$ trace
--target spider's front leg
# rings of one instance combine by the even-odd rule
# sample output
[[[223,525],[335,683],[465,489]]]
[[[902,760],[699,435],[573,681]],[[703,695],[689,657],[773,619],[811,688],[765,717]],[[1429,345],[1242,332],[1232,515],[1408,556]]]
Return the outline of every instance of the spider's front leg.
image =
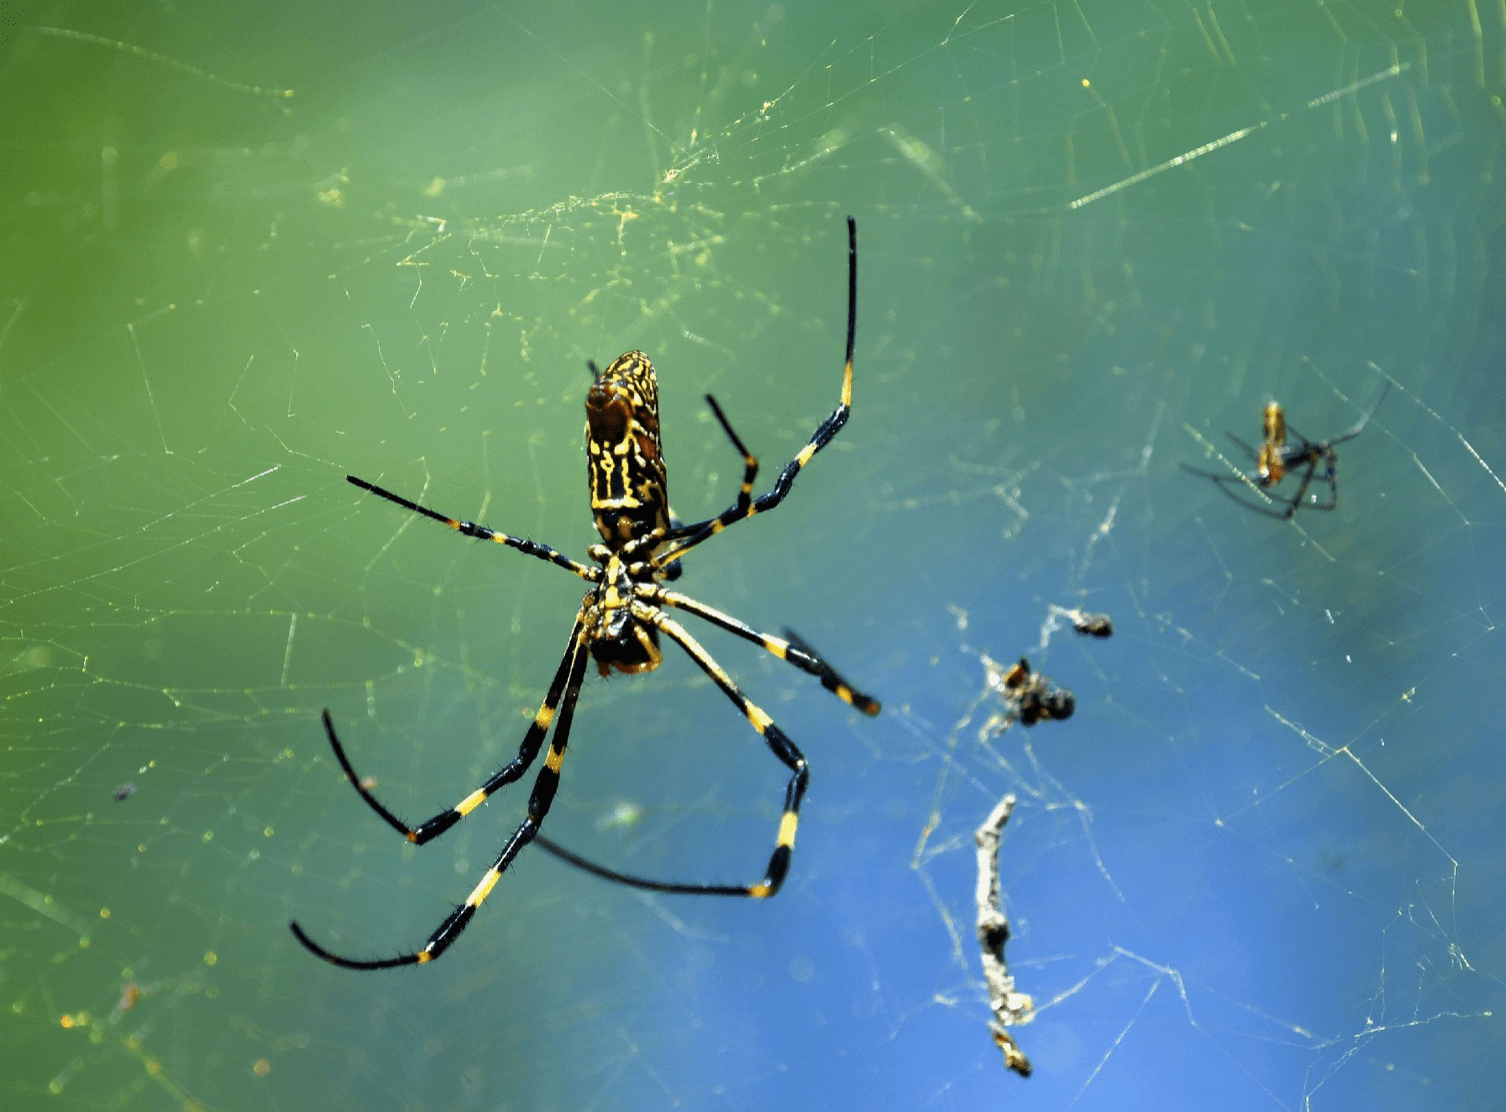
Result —
[[[849,216],[848,309],[845,360],[839,405],[816,429],[808,443],[782,471],[769,491],[755,499],[751,497],[752,478],[757,474],[757,461],[742,444],[714,401],[708,397],[719,420],[745,459],[745,477],[738,498],[734,504],[717,517],[678,529],[670,534],[671,543],[660,559],[667,562],[679,556],[735,522],[772,509],[787,496],[797,476],[816,454],[830,442],[845,425],[851,410],[857,295],[857,256],[855,220]]]
[[[469,521],[457,520],[353,475],[346,475],[347,482],[393,503],[443,524],[465,536],[499,543],[560,566],[589,581],[596,581],[599,577],[599,570],[570,559],[551,546],[525,538],[518,538]]]

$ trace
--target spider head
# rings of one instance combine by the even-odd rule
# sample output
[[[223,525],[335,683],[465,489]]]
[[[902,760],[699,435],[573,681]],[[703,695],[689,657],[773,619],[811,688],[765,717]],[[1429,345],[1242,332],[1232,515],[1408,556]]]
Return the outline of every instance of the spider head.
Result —
[[[665,467],[660,436],[657,384],[654,369],[647,356],[634,350],[621,356],[596,376],[586,398],[588,475],[594,521],[605,543],[616,549],[655,530],[666,531],[670,528]]]

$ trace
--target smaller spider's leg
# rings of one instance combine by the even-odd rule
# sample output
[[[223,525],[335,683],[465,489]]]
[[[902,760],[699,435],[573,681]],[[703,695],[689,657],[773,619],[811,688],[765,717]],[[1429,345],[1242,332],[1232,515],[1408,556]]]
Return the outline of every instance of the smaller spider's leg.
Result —
[[[1283,459],[1287,466],[1299,465],[1315,450],[1321,452],[1324,446],[1307,438],[1297,431],[1294,426],[1288,425],[1288,429],[1299,443],[1295,445],[1288,445],[1283,452]]]
[[[1234,474],[1216,473],[1196,468],[1183,462],[1178,465],[1190,474],[1219,482],[1225,481],[1246,482],[1253,484],[1256,480],[1252,477],[1245,475],[1242,471]]]
[[[1231,432],[1226,432],[1227,437],[1241,447],[1252,461],[1258,460],[1260,456],[1260,452],[1250,444],[1237,436]]]
[[[1256,475],[1241,473],[1230,475],[1219,475],[1202,472],[1193,472],[1210,478],[1225,495],[1238,504],[1253,511],[1281,520],[1290,516],[1290,512],[1280,511],[1270,508],[1276,505],[1287,506],[1286,499],[1273,499],[1261,486]],[[1231,484],[1239,484],[1251,491],[1264,505],[1245,499],[1231,489]]]
[[[521,778],[535,759],[559,705],[573,658],[571,654],[583,628],[582,618],[578,615],[565,654],[544,699],[519,748],[518,756],[493,775],[481,786],[455,806],[432,817],[415,828],[409,826],[386,808],[361,782],[337,737],[329,712],[325,710],[323,718],[329,741],[342,768],[362,799],[390,825],[412,843],[422,845],[440,836],[483,803],[500,788]]]
[[[1335,472],[1336,454],[1329,449],[1325,452],[1314,452],[1304,473],[1303,480],[1293,504],[1293,513],[1298,506],[1315,510],[1330,511],[1336,507],[1336,477]],[[1303,503],[1302,498],[1306,493],[1311,483],[1329,486],[1331,491],[1330,499],[1326,503],[1318,501],[1318,497],[1315,493],[1309,502]],[[1318,471],[1318,463],[1324,463],[1324,470]]]
[[[638,597],[651,604],[660,604],[682,609],[746,640],[759,645],[775,656],[820,679],[822,686],[862,712],[871,716],[879,713],[881,705],[878,701],[856,690],[791,629],[785,629],[783,639],[763,633],[718,610],[678,592],[643,584],[637,587]]]
[[[1280,516],[1290,519],[1301,505],[1315,471],[1319,456],[1315,453],[1309,455],[1301,480],[1295,493],[1290,500],[1286,500],[1286,511]]]
[[[352,475],[346,475],[350,483],[403,507],[439,522],[466,536],[503,544],[562,567],[589,581],[596,582],[600,577],[600,569],[581,564],[565,556],[551,546],[523,538],[517,538],[471,522],[456,520]]]
[[[1313,508],[1321,510],[1330,511],[1336,508],[1337,500],[1337,453],[1330,447],[1324,454],[1323,459],[1325,467],[1322,473],[1317,476],[1317,482],[1328,485],[1330,492],[1328,503],[1319,503],[1314,501]]]
[[[1244,502],[1223,486],[1227,483],[1244,485],[1264,501],[1269,502],[1273,500],[1264,492],[1260,474],[1256,472],[1247,472],[1235,470],[1232,463],[1220,455],[1220,461],[1230,467],[1231,471],[1226,473],[1217,473],[1193,467],[1183,462],[1178,465],[1188,473],[1211,480],[1237,501]]]
[[[778,759],[792,772],[785,791],[784,808],[778,828],[775,848],[770,857],[764,879],[743,888],[743,894],[755,898],[767,898],[777,893],[786,876],[796,837],[800,807],[809,779],[808,764],[802,753],[764,711],[746,697],[731,678],[689,632],[662,610],[635,600],[632,606],[633,617],[653,625],[680,645],[741,711]]]
[[[458,937],[490,894],[501,876],[524,847],[533,840],[549,809],[558,786],[559,774],[589,653],[584,646],[584,639],[578,632],[567,655],[568,676],[551,745],[530,797],[527,816],[508,840],[492,866],[463,903],[444,920],[420,950],[388,959],[352,959],[338,955],[314,943],[295,921],[289,925],[302,945],[320,958],[343,968],[370,970],[426,963],[440,956]]]
[[[1355,425],[1338,436],[1327,442],[1326,446],[1330,448],[1354,438],[1361,432],[1386,396],[1392,384],[1389,377],[1383,386],[1381,392]]]
[[[851,410],[857,291],[857,265],[855,220],[848,217],[849,249],[848,313],[844,370],[839,405],[817,428],[808,443],[782,471],[769,491],[755,499],[747,499],[741,494],[739,500],[717,517],[680,529],[670,535],[671,542],[658,559],[665,561],[675,558],[736,522],[774,508],[788,495],[796,477],[818,452],[828,444],[846,424]]]

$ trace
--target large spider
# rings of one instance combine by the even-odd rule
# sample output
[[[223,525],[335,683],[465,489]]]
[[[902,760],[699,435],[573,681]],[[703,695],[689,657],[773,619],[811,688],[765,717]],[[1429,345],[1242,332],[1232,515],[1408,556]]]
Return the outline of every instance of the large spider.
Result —
[[[1182,464],[1185,470],[1214,481],[1225,494],[1248,509],[1282,520],[1292,518],[1300,504],[1321,511],[1332,511],[1337,503],[1336,447],[1359,435],[1388,392],[1390,380],[1355,425],[1336,437],[1321,441],[1309,441],[1287,423],[1281,406],[1273,401],[1265,407],[1263,419],[1263,442],[1258,450],[1232,433],[1226,433],[1256,464],[1255,471],[1219,474],[1201,470]],[[1291,497],[1273,497],[1266,492],[1301,470],[1300,483]],[[1327,502],[1319,502],[1316,493],[1308,504],[1302,501],[1313,482],[1327,485],[1330,492]],[[1266,505],[1261,505],[1239,496],[1226,484],[1239,484],[1253,491]],[[1288,431],[1299,443],[1287,444]]]
[[[845,362],[840,403],[764,495],[751,497],[758,466],[710,395],[706,397],[722,427],[744,459],[745,469],[736,502],[716,517],[685,526],[672,517],[668,504],[666,467],[661,450],[656,377],[649,359],[637,350],[620,356],[603,373],[590,363],[594,381],[586,397],[588,475],[594,521],[603,541],[587,549],[594,566],[574,561],[549,546],[444,515],[352,475],[350,483],[475,539],[495,541],[565,568],[591,584],[578,611],[560,665],[514,759],[456,805],[413,828],[397,817],[366,788],[344,752],[327,709],[322,718],[335,757],[361,798],[408,841],[421,846],[443,834],[502,787],[520,779],[532,765],[551,726],[555,731],[523,819],[469,897],[442,922],[421,949],[392,958],[365,960],[339,956],[312,941],[296,921],[289,926],[305,948],[334,965],[356,969],[379,969],[433,961],[455,941],[522,849],[531,842],[597,876],[651,891],[767,898],[778,891],[788,870],[809,769],[804,755],[764,711],[747,699],[727,673],[666,608],[679,609],[754,643],[820,679],[823,686],[869,716],[879,713],[880,703],[855,690],[793,632],[774,638],[662,584],[677,575],[679,558],[731,524],[777,506],[789,492],[796,476],[843,427],[850,413],[856,309],[856,230],[849,216],[848,303]],[[749,885],[671,883],[636,877],[596,865],[538,835],[556,792],[575,707],[589,657],[595,657],[600,674],[649,672],[661,664],[660,634],[676,642],[742,712],[790,773],[775,846],[762,879]]]

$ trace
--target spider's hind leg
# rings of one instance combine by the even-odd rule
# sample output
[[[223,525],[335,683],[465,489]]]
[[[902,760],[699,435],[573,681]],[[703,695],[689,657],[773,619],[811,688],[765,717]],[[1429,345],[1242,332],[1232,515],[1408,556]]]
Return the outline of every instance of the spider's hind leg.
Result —
[[[446,917],[421,949],[384,959],[354,959],[337,954],[314,942],[296,921],[289,923],[292,933],[307,950],[333,965],[358,970],[374,970],[426,963],[440,956],[462,932],[520,851],[535,839],[555,796],[574,712],[589,655],[581,621],[577,620],[555,681],[535,717],[520,751],[519,776],[536,756],[545,733],[552,724],[555,732],[543,767],[538,773],[528,804],[528,814],[503,847],[497,858],[464,902]],[[455,809],[457,818],[485,798],[482,788]],[[368,799],[394,826],[404,827],[372,799]]]
[[[778,759],[790,770],[775,846],[761,881],[743,885],[672,882],[652,880],[600,866],[541,836],[534,842],[552,854],[598,877],[641,889],[665,893],[769,898],[778,892],[787,874],[797,831],[799,810],[808,782],[808,765],[802,753],[762,709],[751,702],[703,647],[684,628],[658,608],[639,601],[633,604],[633,617],[654,627],[679,644],[741,711]]]

